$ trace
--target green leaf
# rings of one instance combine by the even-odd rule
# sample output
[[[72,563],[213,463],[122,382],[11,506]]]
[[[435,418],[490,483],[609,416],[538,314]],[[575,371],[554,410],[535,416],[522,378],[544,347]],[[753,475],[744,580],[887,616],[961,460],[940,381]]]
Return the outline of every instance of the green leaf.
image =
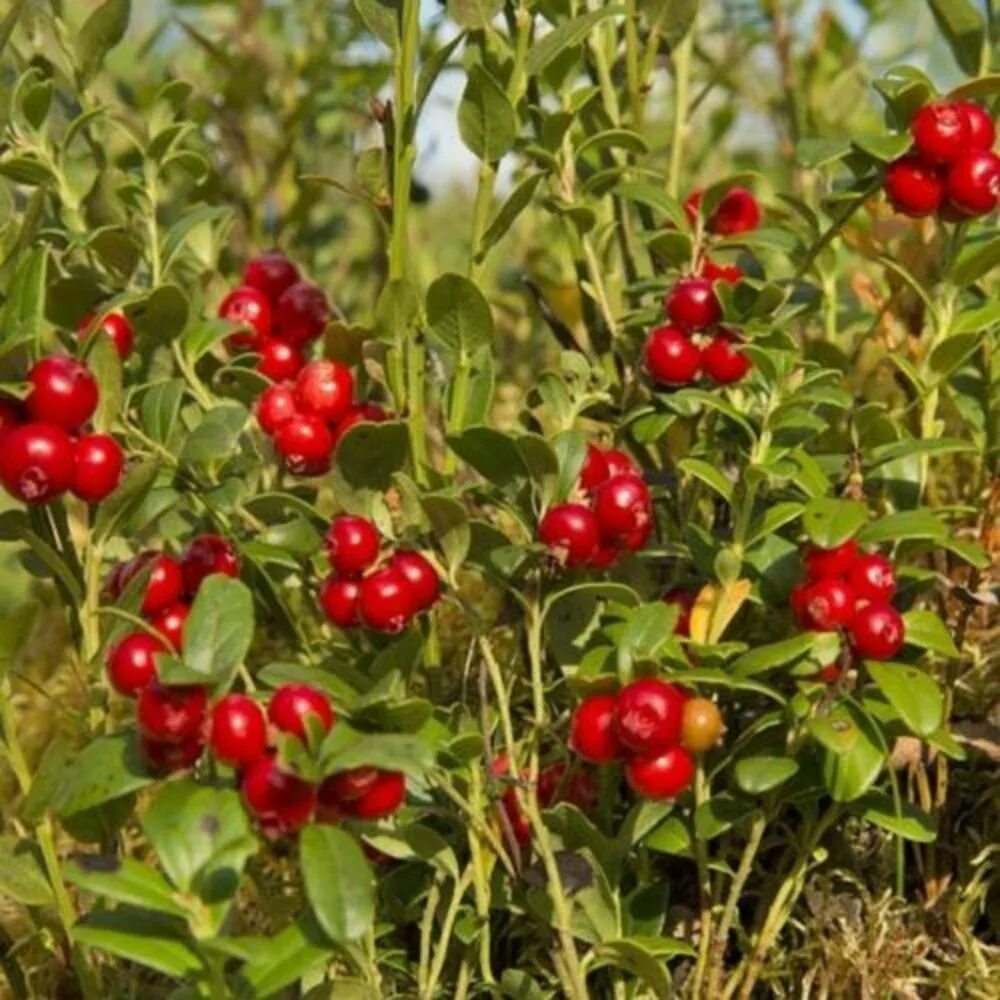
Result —
[[[321,963],[328,963],[333,949],[310,914],[300,918],[273,937],[248,939],[248,958],[243,973],[255,997],[270,997],[279,991],[292,984]]]
[[[193,978],[203,970],[202,960],[186,938],[182,924],[178,920],[123,905],[113,911],[96,911],[89,914],[72,928],[73,941],[107,952],[181,980]]]
[[[806,721],[806,727],[812,737],[832,754],[846,753],[854,747],[860,738],[860,730],[853,717],[843,705],[836,705],[828,714],[814,716]]]
[[[53,798],[53,807],[60,816],[67,817],[120,797],[151,783],[154,779],[147,773],[137,746],[134,732],[127,732],[98,738],[72,759]]]
[[[106,434],[121,415],[123,389],[123,377],[121,360],[110,337],[99,336],[92,339],[86,358],[87,364],[97,381],[99,389],[99,403],[93,418],[94,430]]]
[[[692,840],[689,825],[680,818],[675,816],[671,816],[642,840],[643,847],[661,853],[682,856],[690,856],[692,849]]]
[[[866,820],[904,839],[920,843],[930,843],[935,841],[938,835],[934,818],[908,802],[901,802],[898,809],[891,795],[873,789],[851,804],[851,810]]]
[[[751,530],[746,541],[748,547],[761,540],[775,533],[780,528],[801,516],[805,506],[799,502],[787,501],[775,504],[766,508]]]
[[[743,757],[735,762],[734,776],[737,786],[748,795],[761,795],[784,783],[798,772],[800,766],[793,758],[768,755]]]
[[[207,467],[226,460],[235,452],[238,440],[247,421],[248,411],[240,403],[226,402],[214,407],[205,413],[201,421],[186,438],[179,457],[183,464]]]
[[[328,936],[337,942],[357,940],[368,930],[374,920],[374,879],[369,865],[356,839],[345,831],[332,826],[312,824],[300,834],[300,857],[306,893],[317,920]]]
[[[427,495],[422,498],[421,503],[422,508],[429,521],[434,539],[445,555],[447,561],[449,573],[453,575],[463,564],[468,554],[471,542],[471,532],[467,511],[461,503],[451,498],[437,495]]]
[[[36,339],[40,336],[45,306],[45,294],[48,258],[46,248],[38,247],[20,257],[6,293],[6,298],[0,318],[0,353],[30,339]]]
[[[154,458],[130,469],[114,492],[98,506],[93,531],[96,540],[103,541],[121,529],[143,504],[155,484],[159,471],[158,463]]]
[[[405,425],[398,421],[379,423],[362,423],[354,425],[342,436],[337,446],[335,466],[333,472],[334,484],[338,497],[357,513],[367,513],[374,498],[383,495],[391,484],[393,475],[404,468],[409,457],[409,438]]]
[[[526,69],[529,76],[538,75],[567,49],[583,43],[595,26],[608,17],[618,16],[625,13],[625,8],[619,5],[612,5],[563,22],[536,41],[529,51],[526,62]]]
[[[479,349],[491,347],[493,342],[493,321],[489,304],[476,284],[457,274],[444,274],[433,282],[427,292],[426,309],[428,324],[427,335],[453,359],[467,359]]]
[[[734,485],[717,467],[699,459],[691,458],[685,458],[677,463],[679,468],[684,472],[702,481],[729,503],[733,502]]]
[[[397,45],[397,9],[395,5],[381,0],[353,0],[354,6],[364,24],[372,34],[390,48],[395,49]]]
[[[140,409],[143,427],[147,435],[163,445],[168,443],[175,428],[186,388],[184,380],[177,377],[154,384],[143,395]]]
[[[517,136],[518,124],[516,113],[503,89],[483,67],[477,64],[469,70],[466,86],[459,105],[458,114],[459,133],[465,145],[480,159],[493,164],[512,149]]]
[[[447,65],[449,60],[454,52],[465,39],[465,34],[460,32],[421,62],[416,88],[415,103],[416,108],[415,117],[419,118],[422,109],[441,72]]]
[[[698,837],[704,840],[709,840],[719,836],[746,820],[755,811],[755,805],[748,801],[723,792],[702,803],[695,811],[694,824]]]
[[[498,430],[484,426],[469,428],[459,435],[449,436],[448,442],[453,451],[465,462],[489,481],[500,487],[515,485],[529,478],[529,472],[515,438]]]
[[[849,703],[839,707],[843,714],[838,721],[842,743],[846,748],[835,751],[827,750],[823,759],[823,772],[824,782],[833,799],[839,802],[847,802],[857,799],[867,791],[876,779],[886,760],[886,755],[881,747],[878,734],[874,729],[875,723],[854,705]]]
[[[535,192],[544,176],[540,171],[526,175],[514,188],[492,218],[483,234],[479,245],[475,250],[475,259],[482,262],[489,250],[501,240],[524,209],[530,204]]]
[[[969,0],[927,0],[940,30],[945,36],[956,62],[967,73],[975,77],[980,72],[985,38],[985,24],[982,15]]]
[[[147,908],[174,916],[186,917],[186,911],[175,898],[175,890],[160,873],[148,865],[132,858],[103,855],[78,854],[64,868],[64,874],[67,880],[84,890],[124,904]]]
[[[857,541],[863,545],[870,546],[888,542],[895,542],[907,540],[918,540],[939,541],[947,537],[948,529],[929,509],[921,508],[916,510],[900,511],[867,524],[858,532]]]
[[[76,53],[81,79],[86,82],[90,80],[100,68],[108,52],[122,40],[128,27],[130,12],[130,0],[107,0],[93,11],[84,23],[76,39]]]
[[[948,273],[949,280],[959,287],[965,287],[974,283],[1000,265],[1000,236],[994,236],[983,241],[969,243],[965,246]]]
[[[936,682],[921,670],[903,664],[865,661],[868,673],[910,730],[920,736],[927,736],[940,728],[944,717],[944,698]]]
[[[836,660],[840,647],[840,639],[836,633],[806,632],[778,642],[755,648],[740,656],[726,668],[737,676],[746,677],[770,671],[807,657],[816,663],[817,669]]]
[[[631,130],[615,128],[602,131],[589,136],[579,144],[576,151],[577,159],[582,158],[586,153],[598,152],[608,149],[623,149],[636,155],[642,155],[648,152],[648,145],[641,135]]]
[[[487,28],[499,12],[502,6],[501,0],[448,0],[447,7],[449,16],[458,24],[465,28],[475,30],[483,30]]]
[[[53,902],[53,893],[50,885],[35,854],[35,848],[30,841],[20,841],[13,835],[0,836],[0,894],[8,897],[28,906],[44,906]]]
[[[427,741],[416,736],[387,733],[360,733],[341,721],[325,739],[320,753],[322,772],[326,774],[367,766],[402,772],[412,777],[420,777],[432,767],[434,762],[434,750]]]
[[[831,548],[839,545],[851,538],[865,525],[868,519],[868,511],[863,503],[856,501],[819,498],[811,501],[807,504],[802,516],[803,527],[812,542],[821,548]]]
[[[905,626],[905,643],[937,653],[946,658],[959,657],[959,651],[945,623],[935,614],[928,610],[912,610],[903,615]]]
[[[631,610],[617,643],[617,657],[619,674],[623,677],[631,677],[634,663],[655,659],[659,651],[672,639],[678,615],[678,607],[658,600],[640,606]]]

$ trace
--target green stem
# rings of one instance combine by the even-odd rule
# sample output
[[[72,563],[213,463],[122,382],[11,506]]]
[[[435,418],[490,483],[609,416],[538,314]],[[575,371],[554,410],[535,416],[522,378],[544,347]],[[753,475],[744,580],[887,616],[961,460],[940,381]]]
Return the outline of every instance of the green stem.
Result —
[[[392,224],[389,251],[389,280],[401,280],[405,277],[408,240],[407,219],[410,202],[413,163],[415,158],[414,134],[415,130],[414,84],[416,59],[419,40],[419,0],[401,0],[398,19],[399,47],[395,65],[395,92],[393,113],[394,133],[393,156]]]
[[[698,955],[694,971],[692,975],[693,993],[696,997],[700,992],[709,961],[712,936],[712,907],[710,873],[706,841],[698,834],[697,819],[700,808],[710,800],[710,791],[700,759],[696,769],[694,786],[695,810],[692,819],[692,837],[695,849],[699,888],[700,910],[700,921]]]
[[[674,198],[678,197],[682,163],[687,130],[687,122],[694,29],[694,25],[673,51],[674,81],[674,108],[668,178],[668,193]]]
[[[472,880],[472,871],[467,868],[455,886],[451,899],[440,928],[439,937],[439,943],[431,968],[424,995],[428,998],[433,997],[447,959],[453,931],[461,903]]]

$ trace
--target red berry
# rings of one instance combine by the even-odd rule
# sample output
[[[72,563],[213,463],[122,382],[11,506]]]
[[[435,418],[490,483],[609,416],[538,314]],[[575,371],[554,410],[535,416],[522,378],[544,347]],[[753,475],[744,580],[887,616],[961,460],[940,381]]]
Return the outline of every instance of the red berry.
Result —
[[[621,549],[616,545],[608,545],[602,542],[591,559],[589,565],[593,568],[599,569],[608,567],[615,563],[621,554]]]
[[[599,789],[591,773],[578,768],[568,769],[564,763],[556,762],[543,769],[538,776],[536,795],[539,803],[543,808],[549,808],[561,802],[567,802],[586,812],[593,810],[597,804],[599,796]]]
[[[316,803],[316,790],[312,784],[281,770],[273,757],[262,755],[248,765],[243,774],[241,786],[243,798],[249,812],[263,825],[276,833],[287,833],[296,831],[308,822],[313,813]]]
[[[970,149],[990,151],[995,143],[996,131],[994,122],[988,111],[981,106],[971,101],[958,101],[956,106],[965,118],[968,129]]]
[[[320,605],[327,619],[340,628],[347,629],[360,625],[359,604],[361,585],[359,581],[351,579],[341,579],[330,573],[322,585],[319,594]]]
[[[644,351],[645,366],[656,382],[668,385],[682,385],[695,381],[702,361],[702,352],[681,329],[670,325],[663,325],[651,331],[646,340]]]
[[[910,129],[917,153],[925,160],[931,163],[944,164],[952,162],[969,149],[970,130],[967,116],[959,106],[952,102],[941,101],[929,103],[918,110],[911,122]]]
[[[585,458],[579,474],[579,482],[582,489],[588,492],[592,491],[610,476],[606,455],[601,449],[588,442]]]
[[[24,404],[32,419],[59,427],[70,432],[75,432],[92,417],[98,405],[99,393],[97,382],[90,370],[81,362],[66,355],[52,355],[39,360],[26,376],[31,388]]]
[[[684,637],[690,637],[690,624],[691,614],[697,595],[681,588],[673,588],[663,595],[662,600],[669,604],[676,605],[679,609],[679,614],[674,629],[674,634]]]
[[[75,444],[75,470],[71,490],[77,497],[90,503],[98,503],[111,494],[119,484],[124,466],[125,457],[121,447],[111,436],[102,434],[91,434],[80,437]]]
[[[893,565],[890,560],[879,554],[861,554],[854,560],[848,575],[848,582],[853,590],[857,599],[880,603],[888,603],[896,592],[896,579]]]
[[[366,518],[352,515],[341,515],[332,520],[326,534],[327,553],[331,566],[339,575],[347,577],[360,575],[370,568],[378,558],[381,541],[380,535],[374,524]]]
[[[146,589],[141,608],[142,613],[147,616],[155,615],[170,608],[178,602],[183,592],[183,580],[180,565],[172,558],[164,554],[153,551],[147,551],[140,554],[130,561],[121,572],[120,585],[123,590],[145,567],[153,564],[146,583]]]
[[[843,672],[841,667],[837,662],[824,667],[813,676],[813,679],[824,683],[831,684],[836,683],[841,677]]]
[[[363,404],[352,404],[345,415],[336,423],[333,431],[335,444],[339,444],[340,440],[346,432],[356,425],[363,422],[380,423],[390,419],[390,415],[380,404],[368,402]]]
[[[678,280],[668,295],[666,301],[666,310],[671,322],[689,331],[697,331],[713,325],[721,319],[721,308],[710,281],[702,277],[692,276]]]
[[[652,509],[649,491],[644,481],[634,475],[617,475],[610,478],[595,493],[594,511],[601,535],[606,540],[613,540],[648,530],[652,521]]]
[[[577,503],[565,503],[554,506],[547,511],[539,525],[539,538],[562,563],[571,568],[587,564],[594,556],[600,542],[600,530],[598,519],[588,506]]]
[[[45,503],[58,497],[72,485],[75,473],[75,464],[73,443],[67,433],[59,427],[44,423],[27,423],[5,433],[0,450],[0,481],[11,496],[30,504]]]
[[[254,350],[272,335],[272,308],[268,298],[258,289],[248,286],[240,286],[228,294],[219,306],[218,314],[220,318],[238,325],[242,331],[229,336],[227,343],[234,349]]]
[[[106,314],[101,319],[98,329],[106,334],[111,340],[120,358],[124,361],[131,354],[134,344],[134,329],[125,315],[117,310]],[[83,339],[89,334],[95,319],[95,313],[91,312],[82,318],[77,328],[78,339]]]
[[[334,424],[347,414],[352,404],[354,389],[354,379],[350,368],[332,360],[316,360],[308,363],[299,373],[295,386],[296,399],[302,411],[316,415],[328,423]]]
[[[416,612],[423,611],[433,606],[440,597],[440,581],[437,573],[429,561],[417,551],[401,550],[394,555],[389,566],[403,575],[408,581]]]
[[[155,655],[166,650],[164,644],[154,636],[143,632],[137,632],[127,635],[116,644],[110,652],[108,658],[108,674],[110,682],[116,691],[127,697],[136,697],[140,691],[156,678]]]
[[[728,190],[722,198],[707,225],[709,231],[718,235],[734,235],[756,229],[760,221],[760,209],[757,201],[753,194],[745,188],[737,186]]]
[[[937,168],[909,154],[893,162],[886,170],[884,182],[886,193],[895,210],[913,218],[929,216],[939,209],[944,199],[945,186]]]
[[[582,759],[599,764],[611,762],[622,756],[623,749],[616,732],[615,720],[616,698],[610,695],[595,695],[584,699],[574,711],[570,725],[569,745]]]
[[[824,578],[809,584],[798,605],[801,609],[799,620],[801,625],[807,629],[826,631],[848,624],[854,614],[854,594],[848,583],[836,578]]]
[[[193,538],[182,554],[180,562],[184,591],[189,598],[194,597],[204,579],[211,575],[218,574],[237,579],[240,574],[240,562],[238,554],[230,541],[215,534],[204,534]]]
[[[531,841],[531,829],[530,822],[520,806],[517,794],[513,787],[507,786],[501,795],[499,811],[506,820],[517,843],[523,847]],[[495,757],[491,765],[491,772],[494,777],[503,777],[509,774],[510,770],[509,758],[503,753]]]
[[[611,448],[604,453],[604,458],[608,468],[608,478],[625,474],[639,475],[639,470],[635,463],[629,455],[620,449]]]
[[[635,753],[651,754],[677,744],[680,739],[684,706],[687,698],[683,691],[675,685],[653,678],[642,678],[625,686],[618,694],[615,710],[615,726],[618,739],[629,750]]]
[[[890,604],[870,603],[858,610],[851,621],[850,628],[851,641],[856,651],[863,657],[876,660],[888,660],[895,656],[903,645],[905,630],[904,620]]]
[[[694,761],[690,754],[680,746],[674,746],[655,756],[640,756],[631,758],[626,764],[626,777],[631,788],[640,796],[651,799],[662,799],[673,798],[684,792],[692,783],[695,771]]]
[[[311,341],[322,334],[329,320],[330,314],[329,304],[325,295],[319,288],[307,282],[299,281],[287,288],[280,297],[275,308],[275,327],[276,335],[292,344],[302,345]]]
[[[342,807],[345,813],[354,818],[371,821],[385,818],[398,810],[405,800],[406,790],[405,776],[400,772],[379,770],[373,784],[357,798],[342,801]]]
[[[277,302],[285,291],[299,280],[299,273],[295,265],[283,254],[277,250],[270,250],[249,260],[245,267],[243,274],[244,284],[262,292],[272,304]]]
[[[152,771],[166,773],[182,770],[193,766],[201,755],[203,748],[203,744],[198,733],[179,742],[163,742],[152,739],[140,732],[139,741],[140,754],[148,768]]]
[[[228,694],[219,700],[212,709],[209,739],[210,750],[218,760],[233,767],[245,766],[263,755],[267,746],[267,724],[264,713],[258,703],[248,696],[240,694]]]
[[[703,189],[695,189],[688,195],[683,204],[683,209],[690,225],[694,227],[697,223],[698,218],[700,214],[704,193]]]
[[[255,369],[265,377],[275,382],[281,382],[295,378],[306,363],[302,352],[294,345],[275,338],[266,338],[253,347],[260,356]]]
[[[721,264],[712,260],[706,256],[702,261],[699,273],[704,278],[712,283],[719,281],[732,285],[737,284],[743,276],[743,272],[739,266],[732,264]]]
[[[371,790],[378,780],[381,773],[376,767],[362,766],[350,770],[337,773],[325,779],[320,787],[319,794],[320,802],[333,799],[340,803],[355,801]]]
[[[171,648],[177,653],[183,649],[184,627],[191,610],[189,605],[178,602],[152,618],[151,625],[166,638]]]
[[[972,215],[985,215],[995,210],[1000,196],[1000,157],[989,151],[975,151],[965,153],[952,164],[947,177],[947,191],[949,200],[960,209]]]
[[[277,430],[274,436],[275,447],[289,471],[297,475],[320,475],[328,471],[333,447],[333,438],[325,422],[318,417],[307,414],[301,414],[284,422]]]
[[[361,584],[358,608],[361,621],[369,628],[386,633],[398,633],[404,629],[416,611],[414,595],[409,581],[397,568],[384,568],[364,578]]]
[[[858,554],[857,543],[851,538],[839,545],[826,549],[814,546],[808,546],[804,556],[804,561],[807,574],[812,579],[847,576]]]
[[[255,411],[258,422],[265,434],[273,436],[284,422],[298,415],[299,413],[292,385],[289,381],[269,386],[263,390],[256,402]]]
[[[303,740],[307,738],[306,718],[311,716],[318,722],[324,732],[329,731],[335,720],[335,713],[327,695],[320,690],[305,684],[285,684],[275,690],[271,696],[267,710],[268,718],[277,729],[294,735]]]
[[[619,536],[615,536],[612,540],[621,550],[632,551],[639,551],[644,547],[652,531],[652,522],[648,522],[647,524],[631,532]]]
[[[720,384],[728,384],[736,382],[743,378],[751,368],[751,360],[737,348],[742,343],[742,339],[728,331],[719,331],[701,353],[702,365],[705,375]]]
[[[0,439],[10,431],[21,425],[23,421],[23,414],[19,404],[11,400],[0,398]]]
[[[181,743],[200,732],[204,718],[207,701],[205,688],[199,685],[167,686],[154,679],[139,694],[137,706],[137,718],[140,731],[149,738],[158,742]]]

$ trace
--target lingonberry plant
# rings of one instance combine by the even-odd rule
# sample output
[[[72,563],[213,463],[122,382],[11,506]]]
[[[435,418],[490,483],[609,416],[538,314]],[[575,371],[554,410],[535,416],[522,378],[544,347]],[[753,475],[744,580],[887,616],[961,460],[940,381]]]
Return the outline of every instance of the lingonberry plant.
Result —
[[[0,967],[13,997],[684,997],[992,995],[1000,968],[995,871],[1000,824],[991,576],[996,534],[998,103],[996,18],[973,0],[910,0],[814,14],[790,2],[463,3],[290,3],[11,2],[0,17],[0,60],[6,84],[0,151],[0,740],[4,830],[0,843]],[[867,43],[898,18],[934,40],[925,67],[894,65]],[[475,191],[461,190],[458,143]]]

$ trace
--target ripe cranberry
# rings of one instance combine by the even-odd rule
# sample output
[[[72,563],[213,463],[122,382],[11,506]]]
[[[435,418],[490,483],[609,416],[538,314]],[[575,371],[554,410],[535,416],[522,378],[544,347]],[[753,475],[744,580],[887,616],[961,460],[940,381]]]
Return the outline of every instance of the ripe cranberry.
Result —
[[[895,210],[914,219],[931,215],[942,205],[945,193],[945,186],[937,168],[909,154],[893,162],[886,170],[884,182],[886,193]]]
[[[652,531],[652,522],[648,522],[647,524],[633,531],[618,536],[614,536],[612,540],[621,550],[632,551],[639,551],[644,547]]]
[[[390,415],[379,403],[367,402],[360,404],[352,404],[345,415],[337,421],[333,431],[335,444],[339,444],[340,440],[346,432],[356,425],[363,422],[380,423],[390,419]]]
[[[359,604],[361,585],[359,581],[351,579],[341,579],[330,573],[322,585],[319,594],[320,605],[327,619],[340,628],[347,629],[360,625]]]
[[[730,189],[722,198],[707,225],[709,231],[718,235],[730,236],[756,229],[760,222],[760,210],[758,202],[752,193],[745,188],[737,186]]]
[[[171,648],[177,653],[183,649],[184,627],[191,610],[189,605],[178,602],[152,618],[151,625],[166,638]]]
[[[824,667],[813,676],[814,680],[829,684],[837,683],[842,675],[843,671],[841,667],[837,662]]]
[[[973,215],[984,215],[994,211],[1000,198],[1000,157],[989,151],[973,151],[964,154],[952,164],[947,177],[947,191],[949,200],[960,209]]]
[[[101,502],[116,489],[120,481],[125,459],[122,449],[112,436],[101,434],[90,434],[79,438],[75,445],[75,469],[71,490],[77,497],[90,503]]]
[[[589,507],[578,503],[565,503],[554,506],[547,511],[539,525],[539,538],[565,566],[574,567],[585,565],[593,558],[600,542],[600,527],[596,516]]]
[[[416,611],[414,595],[408,579],[397,569],[389,567],[378,571],[364,578],[361,584],[358,607],[361,621],[369,628],[386,633],[398,633],[404,629]]]
[[[610,478],[596,491],[594,509],[601,535],[607,540],[615,539],[648,529],[652,520],[652,511],[649,491],[644,481],[634,475],[618,475]]]
[[[295,776],[281,770],[273,757],[265,755],[257,758],[247,766],[243,774],[241,788],[244,802],[249,812],[260,822],[275,833],[288,833],[296,831],[307,823],[312,815],[316,804],[316,791],[313,785]]]
[[[645,366],[656,382],[668,385],[685,385],[695,380],[702,362],[702,352],[682,330],[672,325],[663,325],[650,332],[645,343],[644,354]]]
[[[324,732],[329,731],[335,720],[335,713],[327,695],[320,690],[305,684],[285,684],[275,690],[271,696],[267,711],[268,717],[273,725],[281,731],[293,734],[303,740],[307,738],[306,718],[311,716],[318,722]]]
[[[133,327],[125,315],[117,310],[106,314],[100,320],[99,330],[110,338],[119,356],[123,361],[129,356],[133,349],[135,336]],[[89,334],[95,318],[95,313],[91,312],[82,318],[77,328],[78,339],[83,339]]]
[[[330,308],[325,294],[317,287],[307,282],[299,281],[287,288],[280,297],[275,308],[275,325],[276,335],[290,343],[300,346],[313,340],[322,334],[330,318]]]
[[[185,594],[190,598],[194,597],[204,579],[211,575],[218,574],[237,579],[240,575],[240,559],[232,543],[226,539],[216,534],[203,534],[191,540],[181,556],[180,564]]]
[[[272,326],[272,308],[268,298],[258,289],[245,285],[235,289],[224,298],[219,307],[218,314],[220,318],[238,325],[242,331],[229,336],[227,343],[234,349],[253,350],[271,336]]]
[[[713,325],[721,319],[721,308],[710,281],[702,277],[692,276],[678,280],[668,295],[666,301],[666,310],[671,322],[689,331],[697,331]]]
[[[21,425],[23,421],[23,414],[19,404],[11,400],[0,398],[0,439],[10,431]]]
[[[407,550],[401,550],[395,554],[390,562],[390,567],[403,575],[409,584],[415,609],[418,612],[426,610],[434,605],[440,597],[440,582],[437,572],[428,560],[418,552]]]
[[[751,368],[751,360],[736,347],[743,342],[740,338],[728,331],[719,331],[701,353],[702,366],[705,374],[719,384],[731,384],[743,378]]]
[[[870,603],[856,612],[850,625],[851,641],[856,651],[863,657],[876,660],[888,660],[895,656],[903,645],[905,630],[904,620],[890,604]]]
[[[295,387],[296,399],[302,411],[313,414],[330,423],[335,423],[346,415],[352,404],[354,389],[354,379],[350,368],[332,360],[318,360],[307,363],[297,377]]]
[[[639,475],[639,470],[635,463],[629,455],[620,449],[611,448],[604,453],[604,458],[608,468],[608,478],[626,474]]]
[[[507,784],[500,798],[499,812],[506,820],[516,842],[523,847],[531,841],[531,831],[530,822],[520,806],[515,788]],[[501,753],[493,759],[490,769],[492,775],[498,779],[510,774],[510,762],[506,753]]]
[[[161,773],[170,773],[192,767],[201,755],[203,748],[203,744],[198,733],[179,742],[165,742],[152,739],[140,732],[139,741],[140,754],[149,770]]]
[[[673,798],[684,792],[692,783],[695,771],[694,761],[690,754],[680,746],[674,746],[655,756],[639,756],[629,759],[626,765],[626,777],[631,788],[642,797],[652,799],[662,799]]]
[[[592,491],[610,476],[606,454],[600,449],[588,441],[586,455],[579,474],[579,483],[581,488],[588,492]]]
[[[969,148],[970,132],[967,116],[957,104],[950,102],[941,101],[930,103],[919,109],[911,121],[910,129],[916,150],[920,157],[931,163],[944,164],[952,162]]]
[[[152,635],[142,632],[136,632],[127,635],[117,643],[109,653],[107,665],[109,680],[116,691],[127,697],[136,697],[143,688],[156,678],[155,655],[166,650],[163,643]]]
[[[808,546],[804,556],[805,569],[811,579],[815,579],[846,576],[850,570],[858,553],[857,543],[851,538],[839,545],[826,549],[814,546]]]
[[[183,580],[180,565],[173,559],[165,554],[147,550],[130,561],[121,572],[119,582],[122,589],[128,586],[129,582],[147,567],[153,564],[147,580],[146,589],[141,608],[143,614],[147,616],[155,615],[170,608],[178,602],[183,592]]]
[[[702,261],[699,272],[702,277],[711,282],[721,281],[727,284],[734,285],[738,283],[743,276],[743,271],[739,266],[732,264],[722,264],[715,261],[706,256]]]
[[[582,758],[590,762],[600,764],[616,760],[624,753],[616,732],[615,721],[616,697],[609,695],[593,695],[583,700],[573,713],[570,725],[569,746]]]
[[[561,802],[567,802],[586,812],[592,811],[596,806],[599,798],[599,788],[591,773],[579,768],[568,769],[565,763],[557,762],[542,769],[538,776],[536,796],[539,803],[543,808],[549,808]]]
[[[609,567],[617,561],[621,554],[621,550],[617,544],[606,544],[602,541],[599,545],[589,564],[592,568],[599,569]]]
[[[66,355],[52,355],[39,360],[26,376],[31,388],[24,404],[32,419],[59,427],[70,432],[76,431],[91,418],[98,405],[99,391],[96,379],[84,364]]]
[[[205,688],[199,685],[167,686],[154,679],[139,694],[137,706],[137,718],[140,731],[150,739],[167,743],[180,743],[199,733],[204,719],[207,700]]]
[[[219,700],[212,709],[209,738],[210,749],[218,760],[233,767],[245,766],[264,754],[267,746],[267,723],[263,711],[258,703],[248,696],[240,694],[228,694]]]
[[[267,434],[273,436],[284,422],[299,414],[295,398],[292,383],[285,382],[269,386],[263,390],[256,402],[255,411],[257,418],[262,430]]]
[[[252,287],[263,293],[271,303],[276,303],[288,288],[299,280],[299,272],[295,265],[277,249],[268,251],[249,260],[245,267],[243,274],[244,284]]]
[[[674,685],[654,678],[642,678],[625,686],[618,694],[615,710],[615,725],[618,738],[627,749],[635,753],[651,754],[677,744],[680,738],[686,696],[682,690]]]
[[[297,346],[275,338],[268,338],[255,345],[255,349],[260,356],[255,369],[265,377],[275,382],[281,382],[295,378],[306,363],[304,356]]]
[[[956,106],[965,118],[968,129],[970,149],[990,151],[995,143],[996,131],[994,122],[988,111],[981,106],[971,101],[958,101]]]
[[[862,554],[855,559],[848,574],[848,581],[855,594],[856,598],[877,603],[888,603],[896,592],[896,579],[892,562],[880,554]]]
[[[345,813],[354,818],[371,821],[385,818],[398,810],[405,800],[406,790],[405,775],[400,772],[379,770],[373,784],[357,798],[342,801],[342,807]]]
[[[332,436],[326,424],[318,417],[307,414],[300,414],[281,424],[274,436],[275,447],[289,471],[297,475],[320,475],[328,471],[333,447]]]
[[[374,524],[367,518],[350,515],[341,515],[332,520],[326,534],[327,554],[332,568],[341,576],[347,577],[361,575],[374,564],[379,554],[381,541],[379,533]]]
[[[690,225],[694,227],[697,223],[698,218],[700,214],[704,193],[703,189],[696,189],[691,192],[684,201],[683,208],[686,217]]]
[[[350,770],[337,773],[325,779],[320,787],[319,794],[320,801],[332,799],[342,803],[355,801],[371,790],[378,780],[381,773],[376,767],[362,766]]]
[[[850,621],[854,613],[854,593],[847,583],[837,578],[824,578],[809,584],[801,600],[800,624],[807,629],[826,631],[845,625]]]
[[[673,588],[665,593],[662,598],[664,602],[678,606],[679,614],[674,629],[674,634],[684,637],[690,637],[690,626],[691,612],[696,599],[696,594],[681,588]]]
[[[11,496],[30,504],[45,503],[58,497],[71,486],[75,472],[74,448],[70,436],[61,428],[45,423],[28,423],[15,428],[4,435],[0,456],[0,481]]]

